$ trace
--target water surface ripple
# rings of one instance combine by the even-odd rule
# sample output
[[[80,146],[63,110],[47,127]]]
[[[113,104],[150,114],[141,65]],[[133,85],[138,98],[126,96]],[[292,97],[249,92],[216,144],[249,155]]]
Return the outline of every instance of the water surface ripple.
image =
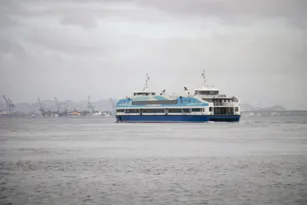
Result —
[[[31,205],[42,204],[63,204],[67,205],[90,204],[196,204],[277,204],[307,204],[307,116],[254,116],[252,117],[242,117],[241,123],[161,124],[134,124],[114,123],[114,119],[92,118],[53,118],[45,119],[37,118],[31,119],[21,118],[17,119],[0,118],[0,204],[27,204]]]

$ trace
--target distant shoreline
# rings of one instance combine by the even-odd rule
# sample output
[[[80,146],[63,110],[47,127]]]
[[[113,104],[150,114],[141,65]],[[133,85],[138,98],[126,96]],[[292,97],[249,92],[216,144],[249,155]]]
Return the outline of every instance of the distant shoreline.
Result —
[[[307,110],[241,110],[241,112],[307,112]]]

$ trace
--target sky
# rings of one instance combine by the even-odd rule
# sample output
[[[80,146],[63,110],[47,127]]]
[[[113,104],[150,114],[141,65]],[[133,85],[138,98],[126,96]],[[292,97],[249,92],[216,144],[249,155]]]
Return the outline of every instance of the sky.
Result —
[[[289,109],[307,109],[307,67],[307,1],[303,0],[180,0],[74,0],[1,0],[0,7],[0,94],[5,94],[15,102],[35,102],[38,96],[45,100],[52,100],[54,96],[61,100],[86,100],[88,95],[94,100],[125,97],[131,95],[133,91],[140,90],[144,87],[147,72],[150,77],[148,86],[151,91],[159,92],[166,88],[166,93],[182,92],[184,86],[191,90],[202,86],[202,70],[205,69],[208,84],[220,89],[222,93],[239,97],[242,103],[264,106],[280,104]]]

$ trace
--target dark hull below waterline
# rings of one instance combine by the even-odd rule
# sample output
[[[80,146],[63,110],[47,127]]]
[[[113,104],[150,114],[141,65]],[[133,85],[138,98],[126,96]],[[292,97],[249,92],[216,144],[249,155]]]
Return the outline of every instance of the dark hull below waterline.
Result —
[[[116,116],[116,120],[119,122],[146,122],[150,123],[150,122],[154,123],[163,122],[167,123],[182,122],[206,122],[210,121],[219,122],[239,122],[240,120],[240,115],[176,115],[172,116],[168,115],[160,115],[162,116],[157,115],[153,116],[143,115],[142,116],[138,115],[124,115],[122,116]]]

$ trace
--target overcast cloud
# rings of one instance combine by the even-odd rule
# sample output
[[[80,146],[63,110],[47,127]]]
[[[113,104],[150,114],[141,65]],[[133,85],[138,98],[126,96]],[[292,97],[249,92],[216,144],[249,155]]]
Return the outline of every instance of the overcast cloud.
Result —
[[[86,100],[88,94],[95,100],[111,97],[120,98],[131,94],[133,90],[142,89],[147,71],[150,76],[149,88],[157,92],[164,89],[170,92],[181,92],[184,85],[191,89],[201,86],[202,82],[201,75],[202,69],[206,69],[209,84],[221,89],[223,93],[239,96],[242,102],[265,105],[282,104],[288,108],[307,109],[306,79],[307,75],[307,1],[301,0],[186,0],[158,0],[154,1],[102,0],[75,1],[71,0],[1,0],[0,7],[0,93],[5,94],[17,102],[34,102],[39,95],[43,99],[51,99],[55,96],[60,100]]]

